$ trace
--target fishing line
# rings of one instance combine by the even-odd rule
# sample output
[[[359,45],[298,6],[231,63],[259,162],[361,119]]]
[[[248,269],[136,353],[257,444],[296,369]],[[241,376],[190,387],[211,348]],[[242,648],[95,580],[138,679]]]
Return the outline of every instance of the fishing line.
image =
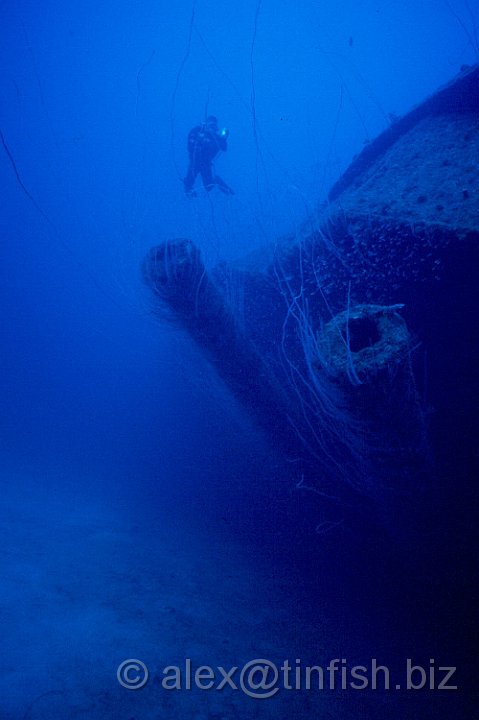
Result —
[[[465,4],[466,10],[469,15],[471,20],[472,30],[469,30],[466,23],[456,11],[452,7],[450,3],[446,0],[444,0],[444,4],[449,11],[459,24],[464,32],[469,44],[470,44],[475,56],[476,61],[479,61],[479,38],[476,18],[468,1],[465,0]]]
[[[250,82],[251,86],[249,103],[233,80],[225,70],[209,47],[207,41],[197,25],[197,4],[195,0],[191,11],[186,48],[176,75],[172,97],[170,117],[171,127],[171,145],[173,162],[178,178],[182,180],[175,152],[175,116],[176,102],[186,64],[190,58],[194,33],[212,63],[234,92],[245,109],[251,117],[252,132],[255,151],[255,189],[258,206],[258,211],[254,213],[256,226],[265,242],[272,242],[271,234],[274,230],[275,208],[275,197],[272,191],[269,168],[266,161],[267,155],[281,173],[288,189],[299,195],[304,206],[309,223],[314,226],[314,211],[308,204],[304,193],[300,191],[289,170],[278,160],[262,130],[257,111],[257,87],[255,62],[257,50],[261,15],[263,4],[262,0],[258,0],[255,6],[252,35],[249,54]],[[343,94],[348,91],[340,72],[334,68],[341,80],[341,94],[326,162],[330,162],[332,150],[343,106]],[[216,239],[214,243],[215,251],[219,251],[219,234],[212,199],[208,196],[213,232]],[[209,88],[205,108],[205,118],[211,105],[211,88]],[[240,198],[234,198],[235,207],[241,203]],[[354,106],[361,120],[363,119],[356,106]],[[265,191],[269,201],[265,204]],[[322,54],[327,58],[327,53],[321,49]],[[326,176],[326,166],[322,174]],[[200,208],[195,207],[197,214]],[[323,186],[326,181],[323,176]],[[355,100],[351,98],[353,105]],[[367,130],[363,121],[363,127]]]
[[[187,43],[186,48],[176,75],[174,89],[171,97],[170,118],[171,131],[170,136],[171,140],[170,145],[170,149],[172,160],[178,179],[183,183],[183,175],[180,170],[176,157],[175,146],[176,137],[175,130],[175,118],[176,100],[180,85],[182,75],[191,54],[192,38],[195,27],[195,23],[197,0],[194,0],[190,17]],[[208,194],[211,222],[217,242],[213,244],[214,249],[219,257],[219,236],[217,230],[213,204],[210,196]],[[211,96],[211,88],[208,89],[204,110],[204,115],[205,121],[208,114],[208,110]],[[195,203],[195,210],[198,223],[202,226],[199,210]],[[204,229],[202,234],[206,235]]]
[[[82,261],[78,257],[70,245],[64,241],[59,230],[32,193],[28,188],[23,179],[13,154],[5,138],[3,131],[0,128],[0,141],[6,156],[12,169],[16,181],[22,192],[35,209],[43,219],[55,239],[56,243],[63,248],[66,253],[84,276],[88,277],[90,281],[99,293],[123,313],[125,312],[125,304],[121,304],[118,300],[116,295],[112,295],[91,271],[89,267]],[[124,346],[114,337],[100,333],[103,338],[121,348]],[[131,303],[128,303],[128,310],[131,310]],[[99,328],[95,331],[99,334]]]
[[[254,58],[258,29],[258,22],[262,4],[262,0],[258,0],[254,18],[253,33],[250,50],[250,78],[251,86],[250,107],[252,115],[252,126],[254,142],[256,151],[255,160],[256,182],[256,187],[259,209],[263,217],[267,217],[266,216],[259,185],[259,169],[261,165],[265,182],[268,187],[268,192],[271,204],[272,196],[267,168],[260,147],[257,116],[256,109],[256,87]],[[270,238],[261,221],[258,224],[267,242]],[[271,206],[270,218],[273,218],[273,210]]]
[[[141,65],[137,72],[136,79],[136,85],[137,89],[135,107],[135,115],[138,119],[138,112],[139,102],[141,91],[141,84],[140,79],[141,75],[145,69],[152,61],[157,52],[155,48],[151,53],[147,60]]]
[[[90,280],[97,290],[114,305],[124,311],[124,307],[118,302],[118,297],[107,290],[103,281],[99,279],[86,263],[79,258],[76,252],[69,243],[65,242],[59,229],[28,187],[23,178],[3,131],[0,129],[0,141],[14,173],[16,181],[23,193],[43,219],[58,244]],[[61,152],[50,114],[38,68],[35,53],[32,46],[24,23],[21,21],[22,28],[26,49],[29,56],[38,91],[42,111],[46,120],[46,126],[57,155],[61,156]],[[56,197],[63,197],[74,217],[77,227],[81,229],[84,213],[80,216],[78,210],[70,197],[66,196],[65,185],[58,180],[56,169],[51,162],[51,155],[50,158],[51,167],[49,174],[56,184]],[[94,216],[90,214],[90,218],[96,223]],[[128,309],[132,304],[128,302]]]
[[[25,195],[44,219],[50,227],[52,229],[56,231],[55,227],[50,219],[27,188],[21,177],[15,160],[7,144],[2,130],[0,128],[0,139],[5,152],[9,160],[18,184]]]
[[[175,168],[178,177],[182,182],[183,178],[176,159],[175,146],[175,115],[176,99],[182,74],[190,56],[191,51],[192,37],[195,19],[197,0],[194,0],[190,18],[187,44],[186,49],[177,72],[175,83],[171,99],[170,113],[171,137],[171,145],[170,150],[173,164]]]
[[[233,88],[237,96],[248,112],[251,110],[251,105],[244,98],[241,92],[219,62],[218,62],[213,54],[209,48],[202,34],[195,24],[194,30],[198,37],[206,52],[217,69],[224,77],[227,81],[229,85]]]

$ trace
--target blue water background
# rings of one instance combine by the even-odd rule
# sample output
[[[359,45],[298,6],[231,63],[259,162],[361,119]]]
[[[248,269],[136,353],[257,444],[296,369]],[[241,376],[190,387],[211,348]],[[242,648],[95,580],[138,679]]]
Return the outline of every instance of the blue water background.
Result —
[[[376,629],[363,627],[366,588],[358,611],[351,596],[361,585],[361,573],[375,598],[383,580],[367,578],[367,563],[359,565],[349,536],[348,569],[325,562],[325,593],[312,581],[317,556],[334,554],[334,541],[318,546],[306,496],[297,497],[295,469],[285,470],[242,408],[235,403],[202,356],[181,333],[151,315],[151,298],[141,282],[140,262],[151,246],[172,237],[188,237],[198,244],[208,265],[237,258],[294,230],[324,197],[331,185],[366,142],[456,74],[461,65],[474,62],[473,5],[462,0],[406,2],[223,2],[69,2],[0,2],[2,103],[0,125],[6,147],[0,148],[2,272],[0,287],[1,327],[1,451],[5,538],[12,540],[11,520],[27,516],[42,532],[27,536],[55,553],[63,518],[72,516],[110,528],[152,528],[173,525],[186,563],[222,544],[236,567],[235,551],[251,557],[251,574],[261,574],[269,558],[277,589],[264,604],[290,601],[314,622],[314,609],[321,605],[341,637],[340,649],[348,653],[348,632],[353,633],[350,652],[367,658],[385,646],[388,630],[398,646],[390,654],[400,656],[401,618],[390,620],[384,607]],[[228,152],[218,160],[218,171],[236,191],[234,198],[214,193],[185,200],[180,182],[186,168],[185,135],[210,112],[230,131]],[[7,649],[21,645],[27,685],[13,680],[3,692],[6,718],[27,717],[29,704],[53,686],[36,672],[41,638],[33,646],[24,635],[9,631]],[[33,589],[27,574],[37,565],[26,563],[17,595],[8,595],[9,608],[26,604]],[[119,714],[120,700],[113,694],[101,712],[91,710],[91,717],[134,717],[134,706]],[[143,649],[119,643],[108,664]],[[294,652],[312,652],[307,639],[299,634]],[[83,540],[81,530],[64,541],[77,549]],[[79,554],[71,577],[91,562]],[[300,571],[291,587],[286,580],[293,568]],[[54,657],[70,657],[70,650],[59,647]],[[174,702],[161,716],[177,717]],[[256,708],[248,704],[244,716],[255,717]],[[229,594],[219,587],[220,605]],[[304,718],[316,706],[304,704]],[[24,623],[19,609],[13,625]],[[254,636],[254,627],[241,632]]]

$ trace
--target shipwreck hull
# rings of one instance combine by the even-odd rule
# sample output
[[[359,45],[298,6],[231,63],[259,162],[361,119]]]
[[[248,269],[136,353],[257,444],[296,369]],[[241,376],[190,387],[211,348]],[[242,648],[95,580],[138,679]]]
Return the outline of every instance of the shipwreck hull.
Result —
[[[172,241],[152,251],[144,266],[144,276],[162,307],[168,307],[173,321],[183,327],[208,354],[218,372],[263,429],[276,449],[297,461],[298,480],[337,500],[358,495],[383,495],[379,488],[417,500],[418,490],[434,478],[436,498],[452,482],[465,483],[478,470],[475,431],[477,423],[479,324],[474,320],[479,304],[477,275],[479,244],[479,69],[466,68],[458,78],[395,123],[363,150],[331,190],[328,201],[313,220],[293,237],[278,242],[269,252],[253,255],[230,269],[219,265],[208,276],[191,242],[188,251],[196,270],[184,273],[183,254],[170,251],[186,241]],[[372,309],[368,323],[356,323],[354,312],[365,308],[394,307],[407,329],[407,340],[399,353],[393,337],[388,345]],[[337,365],[326,357],[321,338],[328,323],[337,328]],[[233,271],[243,299],[242,317],[228,299]],[[169,254],[169,268],[160,282],[152,269]],[[380,369],[376,359],[381,352],[383,361]]]
[[[229,266],[220,265],[207,274],[196,248],[187,241],[172,241],[152,250],[144,264],[144,277],[154,293],[156,309],[193,338],[278,452],[290,462],[284,475],[288,507],[293,506],[291,490],[299,489],[307,531],[304,541],[313,575],[320,565],[334,579],[341,564],[358,568],[359,579],[352,593],[367,587],[367,606],[396,614],[415,639],[424,633],[429,658],[448,650],[448,664],[462,666],[461,688],[472,681],[477,645],[469,619],[475,602],[479,457],[479,321],[479,67],[465,69],[458,78],[392,126],[362,151],[331,191],[328,200],[298,233]],[[298,518],[291,525],[291,542],[298,548]]]

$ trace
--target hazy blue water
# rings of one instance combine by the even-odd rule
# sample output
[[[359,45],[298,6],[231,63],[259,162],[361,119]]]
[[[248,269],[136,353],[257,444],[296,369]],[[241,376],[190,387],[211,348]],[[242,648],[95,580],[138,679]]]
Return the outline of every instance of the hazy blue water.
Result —
[[[315,515],[290,492],[295,484],[190,344],[163,323],[153,320],[138,266],[150,246],[169,237],[189,237],[200,246],[208,262],[234,258],[298,226],[365,142],[475,59],[473,3],[451,2],[7,2],[0,3],[2,108],[0,126],[10,157],[0,146],[2,277],[1,310],[1,456],[3,465],[5,541],[9,547],[8,579],[18,566],[19,587],[5,596],[9,626],[23,626],[26,617],[8,613],[34,602],[43,616],[51,608],[48,625],[55,636],[56,621],[69,624],[69,611],[61,612],[45,593],[50,586],[47,559],[59,544],[78,550],[90,521],[109,533],[127,533],[132,526],[151,529],[152,543],[158,553],[155,523],[171,522],[180,538],[193,538],[179,556],[192,562],[223,543],[241,583],[249,573],[243,551],[260,577],[264,558],[270,558],[278,594],[262,598],[262,607],[277,609],[286,595],[313,626],[320,604],[334,627],[324,635],[342,640],[321,650],[351,653],[364,661],[385,645],[388,629],[399,643],[401,609],[395,608],[395,619],[378,602],[376,629],[357,617],[349,599],[371,581],[375,598],[382,580],[367,578],[367,563],[358,574],[353,541],[346,543],[350,572],[335,574],[334,544],[318,549],[310,534]],[[21,685],[7,681],[5,718],[69,717],[79,687],[65,695],[49,695],[56,708],[30,705],[40,694],[58,691],[58,683],[36,671],[46,650],[55,659],[77,657],[71,671],[83,688],[82,649],[75,655],[75,638],[103,624],[97,614],[80,625],[72,615],[68,649],[60,641],[52,648],[41,631],[34,650],[26,634],[8,633],[9,648],[24,647],[23,670],[16,657],[8,662],[10,677],[31,679],[21,691]],[[230,129],[229,151],[218,162],[218,171],[236,189],[232,198],[214,194],[188,203],[182,195],[186,134],[209,111]],[[113,666],[126,656],[142,654],[137,642],[131,648],[123,637],[116,638],[117,652],[96,658],[103,679],[92,693],[114,693],[100,707],[82,700],[80,717],[156,717],[147,699],[135,707],[134,697],[119,694]],[[199,704],[197,713],[173,700],[157,717],[235,717],[236,709]],[[246,625],[236,633],[247,638],[274,636],[274,629],[254,627],[254,582],[243,606]],[[344,701],[347,717],[385,717],[381,702]],[[62,555],[60,566],[87,585],[89,557],[79,553],[73,566]],[[317,712],[311,700],[277,706],[276,717]],[[312,651],[306,632],[295,626],[297,644],[292,653]],[[244,705],[245,717],[269,717],[264,706]],[[320,579],[310,587],[317,557],[324,573],[325,594]],[[205,614],[201,592],[190,608],[193,617]],[[105,565],[94,566],[95,582],[105,583]],[[294,588],[287,588],[288,570],[300,572]],[[218,588],[218,605],[223,605],[232,588]],[[64,537],[62,517],[79,529]],[[28,558],[28,548],[42,547],[38,562]],[[40,622],[34,610],[27,616],[32,629]],[[368,604],[368,592],[357,598],[362,612]],[[115,606],[114,598],[98,593],[99,601]],[[124,562],[121,573],[133,569],[134,557]],[[19,548],[26,562],[16,564],[15,548]],[[324,717],[339,716],[331,704]],[[210,607],[208,624],[214,627],[214,610]],[[285,646],[287,630],[276,631]],[[156,614],[150,592],[148,613]],[[98,539],[98,553],[109,553]],[[87,551],[95,556],[95,539]]]

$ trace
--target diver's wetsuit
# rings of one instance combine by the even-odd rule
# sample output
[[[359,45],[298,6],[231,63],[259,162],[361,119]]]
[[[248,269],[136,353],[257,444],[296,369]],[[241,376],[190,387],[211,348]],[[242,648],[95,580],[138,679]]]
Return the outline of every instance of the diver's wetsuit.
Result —
[[[210,191],[216,186],[223,192],[227,194],[233,194],[232,189],[218,176],[213,174],[213,161],[220,151],[226,152],[227,148],[227,139],[217,130],[204,124],[195,127],[188,133],[187,148],[189,159],[189,164],[186,176],[184,180],[185,191],[187,195],[194,195],[193,188],[197,175],[201,174],[202,181],[206,190]]]

